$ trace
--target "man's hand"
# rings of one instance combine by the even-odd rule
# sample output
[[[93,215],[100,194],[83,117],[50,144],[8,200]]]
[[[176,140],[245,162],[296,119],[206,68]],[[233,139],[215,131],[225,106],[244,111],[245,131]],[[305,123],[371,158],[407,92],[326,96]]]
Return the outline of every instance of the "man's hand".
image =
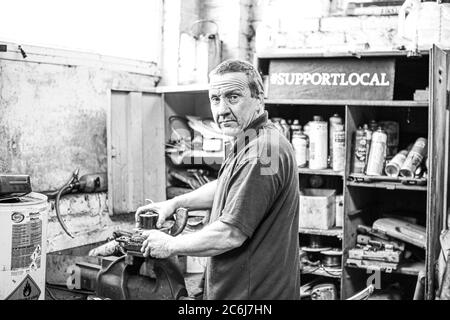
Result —
[[[170,245],[174,238],[167,234],[157,230],[150,230],[143,233],[144,236],[147,236],[147,239],[143,243],[143,247],[142,245],[141,251],[145,257],[151,256],[151,257],[159,259],[165,259],[171,257],[173,254],[172,249]]]
[[[145,213],[150,212],[154,212],[158,214],[157,228],[161,228],[166,219],[172,216],[176,210],[176,206],[172,200],[156,203],[152,203],[148,205],[144,206],[138,208],[135,215],[136,225],[137,229],[139,226],[139,215]]]

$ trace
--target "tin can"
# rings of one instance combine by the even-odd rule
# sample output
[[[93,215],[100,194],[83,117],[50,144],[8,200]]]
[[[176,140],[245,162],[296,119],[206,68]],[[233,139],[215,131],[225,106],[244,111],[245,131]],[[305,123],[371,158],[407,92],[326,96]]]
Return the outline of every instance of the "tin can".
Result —
[[[367,146],[366,136],[364,131],[363,128],[359,127],[356,132],[355,134],[354,143],[353,165],[352,172],[355,173],[360,174],[364,173],[365,165],[366,167],[367,149],[366,150]]]
[[[335,171],[343,171],[345,164],[345,134],[343,125],[335,125],[333,133],[332,142],[331,140],[332,149],[331,149],[333,153],[331,158],[332,160],[332,169]]]
[[[308,163],[308,150],[309,144],[308,137],[301,131],[294,131],[292,138],[292,143],[295,153],[297,164],[298,167],[303,168],[307,167]]]
[[[322,121],[320,116],[315,116],[313,121],[309,123],[310,127],[309,132],[309,168],[315,170],[326,169],[328,166],[328,126],[327,122]]]
[[[401,152],[396,155],[395,155],[393,159],[387,163],[385,170],[386,175],[392,177],[398,177],[400,173],[400,170],[404,163],[408,155],[409,151],[407,150],[402,150]]]
[[[386,156],[387,135],[385,131],[380,127],[377,131],[373,133],[371,146],[366,169],[366,174],[370,176],[378,176],[382,175]]]
[[[415,172],[425,158],[427,154],[427,139],[423,138],[419,138],[415,143],[413,147],[409,153],[403,165],[400,170],[400,176],[408,178],[413,178],[415,173]]]
[[[333,164],[333,134],[337,125],[343,125],[343,119],[338,115],[340,114],[334,114],[329,120],[329,148],[330,164]]]
[[[387,158],[389,159],[396,155],[398,153],[399,139],[399,134],[400,130],[398,122],[390,121],[380,121],[379,124],[387,134]]]

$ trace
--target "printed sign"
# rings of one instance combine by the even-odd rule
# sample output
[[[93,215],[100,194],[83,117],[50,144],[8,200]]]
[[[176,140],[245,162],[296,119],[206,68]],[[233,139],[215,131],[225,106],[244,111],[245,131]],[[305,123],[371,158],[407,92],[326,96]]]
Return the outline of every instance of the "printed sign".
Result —
[[[392,100],[395,77],[395,60],[390,58],[364,58],[360,59],[352,58],[304,58],[300,59],[275,59],[270,62],[269,73],[269,90],[268,95],[269,99],[335,99],[348,100],[352,99],[359,100]]]
[[[36,283],[31,277],[30,275],[27,275],[24,279],[19,285],[6,299],[7,300],[38,300],[41,293],[40,289]]]

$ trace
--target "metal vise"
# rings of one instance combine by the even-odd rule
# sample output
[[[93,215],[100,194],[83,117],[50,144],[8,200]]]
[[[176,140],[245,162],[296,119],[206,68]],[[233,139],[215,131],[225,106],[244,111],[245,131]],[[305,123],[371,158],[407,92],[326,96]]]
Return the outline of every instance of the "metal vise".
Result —
[[[109,252],[122,253],[122,256],[112,261],[108,258],[103,260],[102,265],[96,265],[81,263],[77,264],[80,268],[81,282],[85,289],[94,290],[97,297],[115,300],[175,300],[184,298],[188,296],[183,275],[178,266],[176,259],[163,259],[145,258],[140,250],[146,238],[142,233],[147,230],[156,229],[156,223],[159,216],[155,213],[141,214],[140,221],[140,227],[132,233],[126,232],[115,232],[113,236],[114,240],[102,246],[98,252],[106,248]],[[175,221],[171,227],[166,227],[159,230],[175,236],[183,231],[187,223],[188,211],[180,207],[175,214]]]

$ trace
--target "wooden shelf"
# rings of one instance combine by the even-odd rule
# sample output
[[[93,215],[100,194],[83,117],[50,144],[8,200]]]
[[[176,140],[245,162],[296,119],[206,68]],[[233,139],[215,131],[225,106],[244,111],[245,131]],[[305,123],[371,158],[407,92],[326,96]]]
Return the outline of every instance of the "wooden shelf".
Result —
[[[165,86],[157,87],[155,88],[157,93],[195,93],[202,92],[207,93],[209,89],[209,85],[207,84],[194,84],[190,85],[172,86]]]
[[[299,231],[300,234],[317,235],[322,236],[326,236],[342,238],[343,236],[343,229],[341,228],[335,228],[327,230],[321,229],[314,229],[304,228],[300,228]]]
[[[309,99],[266,99],[265,104],[284,105],[302,105],[309,106],[307,105],[324,106],[361,106],[384,107],[412,107],[410,108],[419,107],[423,108],[429,106],[429,103],[426,101],[414,101],[406,100],[402,101],[386,100],[331,100]]]
[[[341,269],[333,270],[332,268],[328,268],[324,269],[323,267],[304,266],[301,272],[303,274],[311,274],[313,275],[326,277],[339,279],[342,275],[342,271]]]
[[[333,171],[332,169],[314,170],[307,168],[298,168],[298,170],[299,174],[312,175],[320,175],[333,176],[337,176],[344,177],[344,172],[338,171]]]
[[[384,189],[391,190],[400,190],[419,191],[426,192],[427,190],[427,186],[409,185],[405,185],[401,183],[391,182],[375,182],[369,183],[361,182],[347,181],[347,186],[357,187],[372,188]]]
[[[400,265],[397,270],[393,270],[392,273],[408,275],[415,276],[417,276],[420,272],[425,270],[425,266],[423,262],[405,262],[407,263],[400,264]],[[369,269],[364,267],[359,267],[352,265],[346,265],[347,267],[355,269]]]

